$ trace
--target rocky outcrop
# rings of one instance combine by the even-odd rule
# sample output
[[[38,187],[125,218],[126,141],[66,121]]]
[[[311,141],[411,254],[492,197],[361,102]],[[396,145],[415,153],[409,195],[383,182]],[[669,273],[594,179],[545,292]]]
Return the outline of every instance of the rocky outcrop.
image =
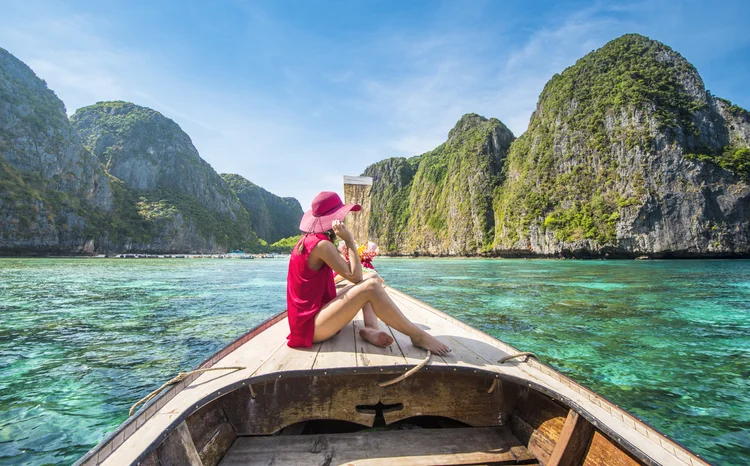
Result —
[[[374,164],[366,168],[364,175],[373,178],[370,209],[369,232],[369,237],[378,244],[382,251],[386,251],[392,254],[407,254],[404,248],[408,238],[409,202],[412,182],[421,158],[417,156],[409,159],[403,158],[390,158]]]
[[[301,205],[295,198],[276,196],[241,176],[236,174],[222,174],[221,176],[250,215],[250,221],[253,231],[262,239],[271,244],[281,239],[300,234],[299,225],[303,212]]]
[[[124,188],[138,194],[136,205],[139,216],[149,222],[151,232],[145,234],[142,242],[129,239],[122,243],[121,250],[142,249],[169,252],[191,251],[200,252],[223,252],[229,249],[252,249],[258,246],[257,238],[251,228],[249,215],[223,180],[199,155],[188,136],[176,123],[151,109],[124,102],[101,102],[94,105],[77,110],[70,120],[86,146],[101,162],[109,173],[123,182]]]
[[[32,70],[5,50],[0,49],[0,219],[0,255],[59,255],[122,252],[171,253],[221,253],[231,249],[254,252],[267,249],[252,230],[254,224],[269,242],[298,233],[297,228],[302,212],[298,202],[291,198],[279,198],[235,175],[237,181],[244,180],[248,204],[255,216],[252,222],[247,210],[227,184],[199,155],[188,136],[176,123],[153,110],[125,102],[102,102],[80,109],[69,120],[63,104]]]
[[[370,236],[381,244],[386,252],[397,254],[460,255],[480,254],[492,246],[494,233],[494,217],[492,207],[492,195],[499,182],[507,150],[514,138],[510,130],[497,119],[487,119],[475,114],[468,114],[463,116],[449,134],[446,142],[434,150],[412,159],[390,159],[368,167],[363,174],[373,177],[372,215],[370,223]]]
[[[0,254],[17,253],[23,254],[34,253],[70,254],[92,252],[100,231],[96,219],[107,215],[113,208],[114,198],[108,177],[96,158],[82,146],[78,136],[68,121],[64,105],[46,85],[31,69],[4,49],[0,48],[0,213]]]
[[[364,174],[374,178],[370,237],[394,254],[538,256],[563,257],[731,257],[750,256],[750,113],[707,92],[695,68],[670,47],[632,33],[619,38],[584,57],[546,84],[526,131],[517,141],[498,121],[467,114],[451,132],[445,145],[414,159],[389,159],[368,167]]]
[[[512,145],[505,169],[507,177],[495,200],[496,230],[494,249],[499,255],[524,253],[557,256],[610,256],[695,257],[748,255],[750,251],[750,153],[748,149],[748,113],[708,94],[695,68],[669,47],[639,35],[625,35],[594,51],[554,78],[545,86],[527,132]]]

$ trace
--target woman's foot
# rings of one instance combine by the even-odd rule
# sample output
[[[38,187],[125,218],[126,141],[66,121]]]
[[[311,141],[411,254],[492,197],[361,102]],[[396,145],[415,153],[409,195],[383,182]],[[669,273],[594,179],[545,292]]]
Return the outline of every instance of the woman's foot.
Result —
[[[371,327],[366,327],[361,329],[359,333],[362,338],[374,345],[382,347],[386,347],[392,344],[394,341],[393,337],[389,335],[385,332],[378,329],[370,328]]]
[[[423,331],[420,334],[411,338],[413,344],[418,347],[428,350],[432,353],[441,356],[443,356],[451,352],[451,348],[441,342],[436,338]]]

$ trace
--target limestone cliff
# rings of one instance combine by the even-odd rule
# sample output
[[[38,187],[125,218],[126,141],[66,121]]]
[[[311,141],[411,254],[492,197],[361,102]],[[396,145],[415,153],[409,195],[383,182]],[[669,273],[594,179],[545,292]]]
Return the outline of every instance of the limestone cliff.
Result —
[[[404,249],[407,239],[407,228],[409,217],[409,200],[413,178],[419,164],[420,157],[413,157],[409,159],[401,158],[387,159],[367,167],[363,175],[373,177],[369,231],[370,238],[380,245],[381,250],[393,253],[407,253]]]
[[[579,60],[576,64],[553,78],[545,85],[527,131],[511,147],[504,172],[506,179],[495,198],[495,251],[500,254],[520,253],[571,256],[729,256],[750,254],[750,153],[749,149],[750,119],[747,112],[709,94],[695,68],[671,48],[634,33],[616,39]]]
[[[93,251],[100,232],[96,220],[107,216],[113,209],[114,197],[108,177],[95,157],[81,145],[79,138],[69,122],[62,102],[31,69],[4,49],[0,49],[0,253],[33,253],[72,254]]]
[[[271,244],[281,239],[300,234],[299,224],[303,214],[302,207],[297,199],[289,197],[280,197],[273,194],[239,175],[233,174],[221,174],[223,179],[234,193],[250,215],[250,221],[253,231],[262,239]]]
[[[594,257],[733,257],[750,255],[750,113],[707,92],[695,68],[670,47],[633,33],[612,41],[552,78],[545,86],[526,132],[516,141],[500,122],[471,115],[464,116],[445,143],[433,151],[412,159],[389,159],[368,167],[364,174],[374,178],[370,236],[392,253],[408,254]]]
[[[475,114],[466,114],[449,133],[447,141],[432,151],[411,159],[390,159],[368,167],[363,174],[373,177],[373,192],[370,236],[389,252],[399,254],[468,255],[481,253],[493,245],[494,219],[492,208],[492,195],[500,180],[499,174],[503,166],[507,150],[515,136],[497,119],[487,119]]]
[[[251,228],[249,215],[223,180],[199,155],[187,134],[173,121],[151,109],[124,102],[102,102],[77,110],[70,120],[85,144],[101,162],[109,173],[121,181],[127,190],[137,193],[136,205],[140,216],[149,223],[150,230],[141,241],[129,240],[116,249],[122,250],[134,249],[167,252],[222,252],[228,249],[254,249],[257,245],[257,238]]]

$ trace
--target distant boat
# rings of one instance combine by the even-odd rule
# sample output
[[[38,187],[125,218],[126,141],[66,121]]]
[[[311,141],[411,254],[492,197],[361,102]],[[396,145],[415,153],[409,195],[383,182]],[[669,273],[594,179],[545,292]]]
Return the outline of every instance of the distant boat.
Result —
[[[241,464],[288,465],[392,465],[522,464],[545,465],[706,465],[705,461],[612,403],[517,349],[390,287],[388,294],[411,320],[424,326],[454,350],[448,356],[425,359],[426,352],[413,346],[408,337],[388,327],[396,342],[388,348],[375,347],[356,336],[363,324],[361,315],[334,337],[309,349],[291,349],[285,345],[289,329],[285,311],[235,340],[198,367],[214,371],[192,374],[157,395],[75,464],[82,465],[237,465]]]

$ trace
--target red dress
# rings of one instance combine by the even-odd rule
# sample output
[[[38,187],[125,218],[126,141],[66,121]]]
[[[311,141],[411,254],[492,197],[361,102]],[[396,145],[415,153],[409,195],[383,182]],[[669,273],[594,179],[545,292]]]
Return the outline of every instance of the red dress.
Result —
[[[307,261],[311,250],[321,241],[328,241],[327,236],[323,233],[304,235],[300,242],[304,242],[304,249],[302,253],[298,253],[299,243],[292,250],[288,271],[287,284],[287,301],[288,319],[291,333],[287,338],[289,347],[312,347],[314,332],[314,318],[323,306],[335,298],[337,294],[332,269],[326,264],[316,271],[309,268]]]

